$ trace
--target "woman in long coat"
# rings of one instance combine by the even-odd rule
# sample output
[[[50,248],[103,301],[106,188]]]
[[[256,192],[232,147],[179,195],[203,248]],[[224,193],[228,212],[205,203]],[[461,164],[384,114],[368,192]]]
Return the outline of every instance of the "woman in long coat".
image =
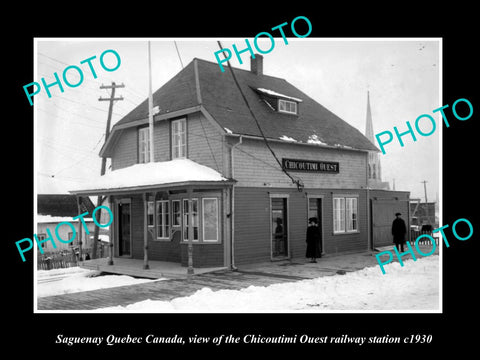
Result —
[[[316,218],[310,218],[306,236],[307,249],[306,250],[306,257],[311,259],[310,263],[311,262],[315,263],[317,258],[321,258],[321,250],[320,245],[321,237],[320,230],[318,226],[318,222]]]

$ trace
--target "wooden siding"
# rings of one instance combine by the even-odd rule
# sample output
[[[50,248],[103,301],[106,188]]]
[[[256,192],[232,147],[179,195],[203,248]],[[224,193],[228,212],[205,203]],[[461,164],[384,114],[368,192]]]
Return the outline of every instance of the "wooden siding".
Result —
[[[395,218],[395,213],[400,212],[407,226],[407,238],[410,234],[409,213],[409,192],[392,191],[382,190],[370,190],[370,203],[372,214],[372,225],[371,223],[372,238],[370,248],[376,248],[384,246],[393,246],[393,240],[391,232],[392,223]]]
[[[271,260],[270,209],[270,194],[283,194],[288,195],[288,220],[289,254],[292,259],[305,257],[306,247],[307,209],[307,196],[322,196],[322,225],[324,250],[325,254],[333,254],[351,251],[363,251],[368,249],[366,198],[366,189],[306,189],[302,192],[289,188],[261,188],[235,187],[235,264],[241,264]],[[353,233],[333,234],[333,199],[334,195],[358,196],[358,221],[359,231]]]
[[[223,244],[193,244],[193,267],[219,267],[224,266],[224,255]],[[183,242],[180,246],[181,262],[182,266],[188,266],[188,244]]]
[[[209,167],[216,170],[221,173],[224,173],[224,158],[227,153],[223,137],[217,129],[199,112],[186,116],[187,122],[187,154],[188,158],[198,163]],[[138,127],[131,127],[123,130],[116,143],[112,158],[112,170],[115,170],[130,166],[138,163]],[[163,120],[155,122],[154,127],[154,145],[155,161],[159,162],[171,160],[171,130],[170,128],[171,120]]]
[[[301,179],[306,188],[360,188],[366,186],[367,176],[367,153],[338,149],[332,149],[283,143],[271,142],[270,144],[280,161],[282,157],[289,158],[339,162],[340,173],[331,173],[291,172],[293,176]],[[273,187],[294,187],[291,181],[282,171],[279,165],[263,142],[258,140],[244,139],[242,144],[234,150],[235,178],[238,182],[237,186],[258,187],[268,186]]]
[[[181,242],[181,231],[175,232],[171,241],[153,239],[152,234],[148,232],[148,254],[149,260],[153,260],[175,262],[180,262],[182,265],[187,266],[188,260],[187,243]],[[220,195],[219,199],[219,235],[221,242],[217,243],[194,243],[194,250],[193,254],[194,260],[194,267],[224,266],[224,254],[223,225],[221,221],[223,217],[222,198]],[[131,229],[132,243],[131,250],[132,258],[139,259],[144,259],[144,208],[143,195],[133,195],[119,196],[116,200],[130,198],[131,214]],[[200,193],[196,193],[201,207],[201,197],[206,197],[219,196],[218,192],[212,193],[204,192],[200,197]],[[115,242],[115,256],[118,256],[118,237]],[[201,220],[201,211],[199,214]]]

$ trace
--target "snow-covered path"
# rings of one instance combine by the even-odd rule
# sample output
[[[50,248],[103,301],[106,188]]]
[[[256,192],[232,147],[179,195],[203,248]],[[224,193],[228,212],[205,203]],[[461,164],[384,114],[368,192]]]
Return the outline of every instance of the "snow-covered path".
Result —
[[[189,296],[176,298],[170,301],[159,301],[145,300],[126,306],[120,306],[98,309],[103,312],[261,312],[362,311],[427,311],[436,312],[440,311],[439,257],[434,255],[420,259],[404,261],[403,268],[398,262],[384,266],[387,274],[383,275],[377,266],[370,267],[344,275],[326,276],[314,279],[263,286],[252,286],[239,290],[226,290],[214,291],[206,287]]]

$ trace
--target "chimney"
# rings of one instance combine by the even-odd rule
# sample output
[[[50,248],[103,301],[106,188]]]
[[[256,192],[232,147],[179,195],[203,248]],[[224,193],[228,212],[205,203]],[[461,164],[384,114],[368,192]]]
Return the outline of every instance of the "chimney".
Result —
[[[255,58],[251,57],[251,72],[255,74],[256,75],[263,75],[263,56],[259,54],[255,54]]]

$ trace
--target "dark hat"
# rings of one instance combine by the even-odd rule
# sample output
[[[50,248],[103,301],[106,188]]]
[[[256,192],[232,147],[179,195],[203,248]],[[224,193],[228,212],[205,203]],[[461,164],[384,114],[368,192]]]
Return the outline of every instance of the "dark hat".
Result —
[[[396,216],[400,216],[402,214],[398,212],[394,215]]]
[[[316,217],[312,217],[308,219],[308,222],[311,222],[318,223],[318,221]]]

